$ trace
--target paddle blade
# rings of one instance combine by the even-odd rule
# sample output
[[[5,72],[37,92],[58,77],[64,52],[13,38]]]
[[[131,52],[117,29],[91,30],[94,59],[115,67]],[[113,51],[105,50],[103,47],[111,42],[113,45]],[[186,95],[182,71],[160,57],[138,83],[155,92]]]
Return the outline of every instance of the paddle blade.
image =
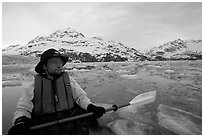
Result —
[[[140,94],[134,98],[134,99],[130,101],[130,104],[138,107],[146,104],[154,102],[156,97],[156,91],[152,91],[148,92]]]

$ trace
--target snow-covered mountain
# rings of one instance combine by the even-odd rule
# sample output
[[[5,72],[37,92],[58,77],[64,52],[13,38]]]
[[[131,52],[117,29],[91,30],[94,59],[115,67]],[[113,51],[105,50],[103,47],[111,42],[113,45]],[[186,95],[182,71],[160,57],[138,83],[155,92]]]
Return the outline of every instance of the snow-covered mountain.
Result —
[[[125,61],[146,60],[145,56],[134,48],[130,48],[119,42],[109,41],[103,39],[99,37],[95,37],[89,38],[85,37],[83,34],[78,32],[71,28],[68,28],[64,30],[59,30],[53,33],[46,37],[42,37],[38,36],[29,42],[25,45],[14,45],[10,46],[5,49],[1,50],[3,54],[11,54],[29,56],[40,56],[44,50],[48,49],[49,48],[53,48],[57,49],[66,54],[70,54],[70,61],[76,60],[83,61]]]
[[[185,40],[177,39],[177,40],[165,43],[159,46],[157,46],[151,49],[145,53],[146,56],[152,60],[178,60],[185,59],[183,60],[190,59],[202,59],[202,40]]]
[[[133,48],[126,46],[120,42],[111,41],[105,40],[100,37],[95,37],[89,38],[84,36],[82,33],[78,32],[71,28],[67,28],[64,30],[59,30],[53,33],[46,37],[38,36],[29,42],[25,45],[12,45],[2,50],[2,54],[20,55],[27,56],[35,56],[39,57],[43,51],[50,48],[54,48],[68,55],[69,55],[69,61],[89,62],[108,61],[122,61],[153,60],[171,60],[202,59],[202,40],[184,40],[178,39],[174,41],[171,41],[155,47],[151,49],[144,53],[140,52]]]

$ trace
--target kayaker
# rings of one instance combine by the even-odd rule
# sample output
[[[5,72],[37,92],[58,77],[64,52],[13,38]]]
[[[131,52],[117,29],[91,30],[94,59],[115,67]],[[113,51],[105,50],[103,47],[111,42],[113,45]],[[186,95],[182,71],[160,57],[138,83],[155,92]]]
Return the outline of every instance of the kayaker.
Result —
[[[72,77],[68,75],[68,73],[63,71],[63,66],[68,62],[68,57],[65,55],[54,49],[48,49],[42,53],[39,63],[36,65],[35,70],[37,73],[34,83],[28,88],[26,88],[24,93],[17,103],[17,109],[14,114],[13,125],[7,134],[48,134],[59,134],[89,134],[89,122],[90,118],[86,118],[54,126],[41,129],[34,131],[30,131],[29,127],[62,119],[74,116],[88,112],[93,112],[94,114],[92,118],[99,118],[105,114],[105,109],[102,107],[94,105],[87,96],[87,94]]]

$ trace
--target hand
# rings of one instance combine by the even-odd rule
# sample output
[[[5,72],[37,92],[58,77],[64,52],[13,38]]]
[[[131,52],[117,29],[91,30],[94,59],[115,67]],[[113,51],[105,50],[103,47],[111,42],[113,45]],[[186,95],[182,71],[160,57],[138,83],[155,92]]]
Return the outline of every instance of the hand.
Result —
[[[94,104],[89,104],[87,108],[88,113],[89,112],[93,112],[94,113],[93,117],[98,118],[102,117],[103,115],[103,113],[104,115],[106,111],[105,108],[98,106],[92,105]]]
[[[28,135],[30,131],[29,128],[30,127],[29,124],[30,119],[24,116],[21,117],[18,118],[18,120],[17,118],[14,125],[8,132],[9,135]]]
[[[117,111],[118,110],[118,106],[117,105],[113,105],[111,106],[115,109],[112,110]]]

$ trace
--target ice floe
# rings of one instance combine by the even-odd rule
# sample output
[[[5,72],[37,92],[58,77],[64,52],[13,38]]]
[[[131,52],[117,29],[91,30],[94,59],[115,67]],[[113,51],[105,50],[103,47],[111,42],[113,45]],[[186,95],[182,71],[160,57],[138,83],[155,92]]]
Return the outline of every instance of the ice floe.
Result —
[[[80,72],[91,71],[87,69],[77,69],[75,68],[71,70],[65,70],[65,72],[69,72],[74,71]]]
[[[170,107],[165,105],[160,104],[158,108],[158,112],[159,111],[157,115],[158,116],[159,124],[163,127],[167,128],[169,130],[181,135],[201,135],[202,133],[202,119],[198,116],[189,112],[184,111],[179,109]]]
[[[165,73],[169,74],[176,73],[174,72],[176,71],[172,70],[169,69],[165,71]]]
[[[21,86],[22,84],[22,82],[20,81],[15,81],[11,80],[13,81],[2,81],[2,87],[7,87],[8,86],[12,87],[17,86]]]
[[[145,124],[141,124],[143,123],[136,122],[126,119],[118,119],[108,124],[108,126],[115,134],[120,135],[143,135],[147,134],[147,130],[146,129],[148,128],[152,128],[148,126]]]
[[[115,72],[120,73],[127,73],[131,71],[123,70],[118,70]]]
[[[120,75],[120,77],[130,79],[137,79],[139,77],[136,75],[129,75],[123,74],[125,75]]]
[[[164,67],[160,66],[155,66],[156,69],[162,69]]]
[[[137,112],[137,109],[133,106],[132,105],[125,107],[121,108],[116,112],[120,117],[125,118],[134,119],[134,117]]]

